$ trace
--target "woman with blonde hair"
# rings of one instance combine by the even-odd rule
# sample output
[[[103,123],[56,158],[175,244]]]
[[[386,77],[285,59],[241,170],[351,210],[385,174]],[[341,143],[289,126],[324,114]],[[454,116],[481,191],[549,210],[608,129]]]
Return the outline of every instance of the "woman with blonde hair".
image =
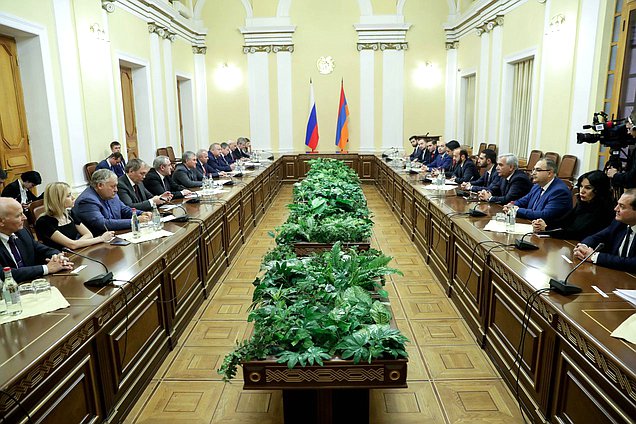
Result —
[[[64,182],[55,182],[47,185],[44,192],[44,203],[45,211],[43,215],[39,217],[35,224],[35,228],[39,238],[46,245],[59,249],[65,247],[71,249],[77,249],[103,242],[109,242],[114,236],[114,232],[108,231],[98,237],[94,237],[87,227],[74,217],[68,210],[74,206],[74,198],[71,192],[70,186]]]

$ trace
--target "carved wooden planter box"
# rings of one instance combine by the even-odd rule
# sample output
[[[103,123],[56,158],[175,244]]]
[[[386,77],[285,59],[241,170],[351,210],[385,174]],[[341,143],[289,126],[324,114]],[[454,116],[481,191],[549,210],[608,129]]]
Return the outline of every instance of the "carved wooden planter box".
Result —
[[[329,251],[333,248],[334,243],[323,243],[301,242],[295,242],[294,245],[294,251],[297,256],[308,256],[314,253]],[[343,242],[342,245],[343,249],[354,248],[360,251],[366,251],[370,249],[370,240],[359,242]]]

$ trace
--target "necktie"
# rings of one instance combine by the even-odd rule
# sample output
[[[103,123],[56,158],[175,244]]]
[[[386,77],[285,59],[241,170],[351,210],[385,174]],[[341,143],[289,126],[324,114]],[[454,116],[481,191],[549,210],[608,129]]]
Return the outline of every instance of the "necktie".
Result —
[[[136,183],[134,186],[134,190],[138,201],[142,201],[143,199],[141,197],[141,192],[139,187]]]
[[[626,257],[628,256],[628,252],[630,237],[632,233],[632,229],[630,225],[627,229],[627,230],[623,244],[620,255],[622,257]]]
[[[504,196],[507,194],[508,188],[508,181],[505,177],[502,181],[501,189]]]
[[[169,185],[166,177],[165,176],[163,180],[164,186],[166,191],[170,191]]]
[[[15,242],[17,238],[16,236],[12,234],[9,238],[8,244],[9,244],[12,253],[16,262],[17,267],[20,268],[24,266],[24,262]]]

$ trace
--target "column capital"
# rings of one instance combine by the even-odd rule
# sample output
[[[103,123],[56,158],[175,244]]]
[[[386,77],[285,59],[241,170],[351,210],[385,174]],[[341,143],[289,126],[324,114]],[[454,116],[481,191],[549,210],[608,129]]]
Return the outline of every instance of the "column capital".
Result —
[[[198,54],[205,55],[207,51],[207,47],[205,46],[198,46],[194,45],[193,44],[192,49],[193,54]]]
[[[267,53],[290,52],[294,52],[294,45],[292,39],[293,34],[295,31],[295,26],[291,25],[257,25],[239,28],[244,37],[243,53],[248,54],[263,52]]]
[[[484,33],[487,32],[485,33],[492,31],[495,27],[499,26],[503,26],[504,21],[504,17],[502,16],[496,16],[494,19],[486,22],[480,26],[476,28],[477,35],[480,36]]]
[[[406,23],[362,23],[354,24],[354,27],[358,34],[357,51],[368,50],[380,51],[388,50],[405,50],[409,47],[406,38],[406,34],[412,24]]]
[[[176,34],[168,29],[157,24],[153,22],[148,23],[148,32],[151,34],[155,33],[161,38],[169,40],[172,42],[176,39]]]
[[[454,41],[450,42],[446,42],[445,45],[445,49],[448,50],[458,49],[459,47],[459,41]]]
[[[115,1],[117,0],[101,0],[101,6],[105,11],[109,13],[113,13],[115,10]]]

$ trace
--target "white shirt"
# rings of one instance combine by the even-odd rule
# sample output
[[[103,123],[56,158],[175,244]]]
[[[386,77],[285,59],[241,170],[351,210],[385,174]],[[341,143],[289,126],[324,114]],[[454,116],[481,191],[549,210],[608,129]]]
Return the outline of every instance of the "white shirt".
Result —
[[[134,190],[135,185],[138,185],[132,181],[128,175],[125,176],[128,178],[128,179]],[[153,198],[148,199],[149,202],[151,207],[155,206],[154,205],[154,201]],[[140,188],[139,187],[141,193],[141,186]],[[140,199],[139,199],[140,201],[142,200]]]
[[[632,225],[634,226],[631,226],[632,231],[629,237],[629,240],[627,240],[628,246],[627,251],[628,253],[631,249],[634,238],[636,234],[636,225]],[[590,258],[593,263],[596,263],[598,258],[599,252],[595,252]],[[626,241],[624,237],[623,240],[618,250],[619,254],[623,251],[623,248]]]
[[[541,188],[542,190],[540,194],[541,197],[544,194],[555,179],[554,177],[553,179],[549,181],[546,185]]]
[[[20,191],[21,201],[19,201],[23,204],[26,204],[28,201],[28,197],[26,189],[23,185],[22,180],[20,179],[18,179],[19,187]]]
[[[0,240],[4,246],[7,251],[9,255],[13,260],[16,265],[17,265],[17,261],[13,254],[8,242],[10,236],[5,234],[6,233],[0,233]],[[43,275],[48,275],[48,267],[45,265],[41,265],[41,266],[43,270]]]

